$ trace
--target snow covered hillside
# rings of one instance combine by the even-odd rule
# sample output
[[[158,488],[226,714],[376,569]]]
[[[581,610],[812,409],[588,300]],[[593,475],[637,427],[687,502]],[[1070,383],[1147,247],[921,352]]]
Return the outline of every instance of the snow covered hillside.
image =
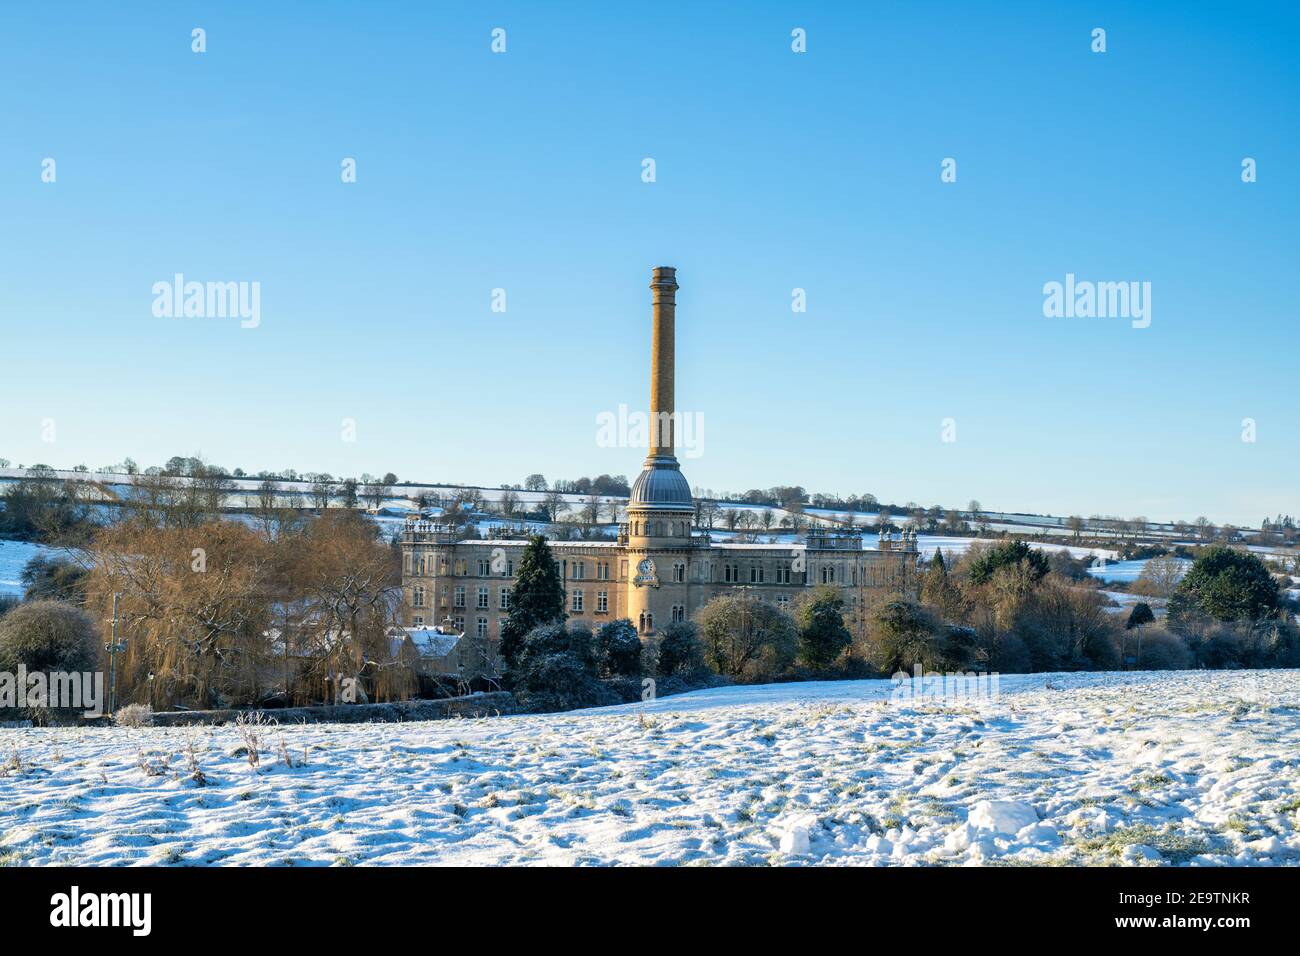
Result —
[[[706,691],[649,703],[565,714],[407,724],[296,726],[264,733],[260,768],[250,766],[235,728],[107,730],[0,730],[0,864],[961,864],[965,863],[1296,864],[1300,853],[1300,673],[1275,671],[1004,676],[998,699],[948,705],[891,703],[887,681],[775,685]]]
[[[0,539],[0,595],[21,598],[24,590],[21,580],[22,570],[30,560],[38,555],[51,553],[55,550],[38,544]]]

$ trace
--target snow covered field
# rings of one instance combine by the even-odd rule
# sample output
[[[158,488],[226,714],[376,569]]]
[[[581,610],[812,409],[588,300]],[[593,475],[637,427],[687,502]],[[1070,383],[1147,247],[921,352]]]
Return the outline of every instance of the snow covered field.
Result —
[[[0,730],[0,853],[0,864],[905,864],[1296,864],[1300,854],[1300,673],[1276,672],[1039,675],[1003,678],[999,699],[951,705],[887,703],[893,685],[885,681],[774,685],[706,691],[641,704],[565,714],[407,724],[296,726],[265,735],[260,769],[249,766],[234,728]],[[184,752],[192,740],[206,786],[192,781]],[[278,757],[282,741],[295,767]]]
[[[21,597],[24,590],[21,580],[21,573],[27,562],[39,554],[48,553],[54,550],[38,544],[0,539],[0,596]]]

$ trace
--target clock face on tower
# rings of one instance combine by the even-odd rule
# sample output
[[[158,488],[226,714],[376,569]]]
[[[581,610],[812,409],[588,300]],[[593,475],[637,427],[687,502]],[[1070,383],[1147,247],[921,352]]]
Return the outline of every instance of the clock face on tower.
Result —
[[[655,565],[651,558],[646,557],[637,563],[637,574],[634,579],[634,584],[638,586],[647,585],[657,587],[658,583]]]

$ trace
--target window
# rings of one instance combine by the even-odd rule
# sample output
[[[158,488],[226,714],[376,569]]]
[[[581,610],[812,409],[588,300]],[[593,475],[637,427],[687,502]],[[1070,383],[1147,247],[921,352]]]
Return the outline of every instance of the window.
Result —
[[[572,592],[571,604],[571,608],[574,613],[582,613],[584,602],[584,592],[579,589]]]
[[[775,579],[775,583],[782,584],[789,584],[791,581],[791,567],[787,562],[777,566]]]
[[[824,584],[833,584],[835,581],[835,567],[828,565],[823,565],[821,569],[821,582]]]
[[[672,607],[672,621],[675,623],[685,622],[685,606],[679,604]]]
[[[751,565],[750,572],[750,583],[763,583],[764,579],[764,568],[760,565]]]
[[[510,577],[514,577],[514,568],[513,559],[507,559],[504,572],[503,571],[504,576]]]
[[[477,591],[477,609],[488,609],[490,605],[489,600],[489,588],[485,587],[479,587]]]
[[[573,565],[573,578],[577,580],[581,580],[585,578],[585,563],[580,561],[575,561]]]
[[[639,630],[643,633],[647,633],[653,630],[653,613],[643,611],[640,615],[639,620]]]
[[[608,613],[608,591],[604,590],[597,591],[597,598],[596,613],[603,614]]]
[[[724,583],[739,583],[740,579],[739,568],[737,564],[729,563],[724,565]]]
[[[457,632],[464,633],[465,619],[463,616],[457,616],[453,618],[453,627]]]
[[[465,608],[465,587],[461,585],[457,585],[454,590],[454,607],[459,608]]]
[[[417,615],[412,618],[413,626],[418,627],[422,627],[424,623],[424,617]]]
[[[596,564],[597,580],[609,580],[609,562],[603,561]]]
[[[476,621],[476,634],[479,639],[486,639],[488,632],[488,619],[485,617],[478,617]]]
[[[683,562],[678,562],[673,564],[673,581],[679,583],[685,582],[685,576],[686,566]]]
[[[491,571],[491,563],[489,558],[479,558],[477,562],[478,576],[488,576]]]
[[[789,603],[789,599],[788,595],[778,595],[776,598],[776,603],[779,608],[784,609]]]
[[[425,588],[421,584],[413,588],[412,595],[412,607],[424,607],[425,601]]]
[[[511,589],[503,586],[499,591],[499,609],[504,611],[509,609],[509,602]]]

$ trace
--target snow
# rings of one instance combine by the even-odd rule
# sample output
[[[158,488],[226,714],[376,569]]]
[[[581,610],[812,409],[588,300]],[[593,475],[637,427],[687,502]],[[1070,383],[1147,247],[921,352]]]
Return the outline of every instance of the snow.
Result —
[[[918,534],[918,548],[923,558],[930,558],[937,549],[942,549],[945,558],[966,553],[975,542],[980,542],[988,548],[1002,543],[999,539]],[[1104,557],[1112,561],[1116,556],[1117,552],[1111,549],[1091,547],[1069,546],[1059,543],[1025,541],[1029,547],[1051,553],[1066,550],[1072,558],[1092,557]]]
[[[1034,864],[1220,865],[1300,864],[1300,671],[1003,675],[999,697],[954,703],[892,703],[890,681],[829,682],[720,688],[638,704],[559,714],[399,724],[284,726],[264,734],[260,767],[249,766],[236,728],[0,729],[1,767],[17,752],[23,770],[0,770],[0,862],[43,865],[216,864],[228,865],[465,864],[836,864],[905,865]],[[192,741],[207,786],[195,784],[185,754]]]
[[[968,822],[973,829],[991,831],[996,834],[1013,835],[1025,828],[1037,825],[1038,817],[1033,806],[1025,802],[1004,800],[996,801],[983,800],[976,804],[969,814]]]
[[[0,596],[22,597],[24,590],[21,580],[21,573],[28,561],[40,554],[49,553],[54,550],[38,544],[8,540],[0,540]]]
[[[1149,559],[1135,559],[1124,561],[1108,561],[1103,564],[1096,565],[1088,569],[1088,573],[1106,583],[1124,582],[1131,583],[1139,578]],[[1192,564],[1191,560],[1184,559],[1176,559],[1183,569],[1183,574]]]

